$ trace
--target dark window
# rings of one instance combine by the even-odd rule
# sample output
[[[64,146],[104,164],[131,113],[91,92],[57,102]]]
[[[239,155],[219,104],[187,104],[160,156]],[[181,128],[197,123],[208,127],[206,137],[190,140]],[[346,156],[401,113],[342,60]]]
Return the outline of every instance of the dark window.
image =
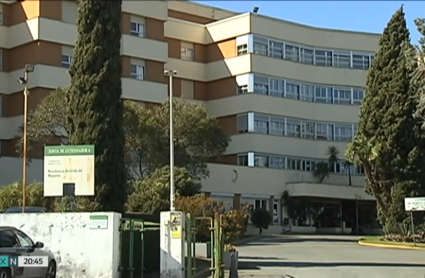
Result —
[[[17,239],[15,235],[12,231],[7,231],[0,231],[0,248],[7,248],[16,247],[19,245]]]

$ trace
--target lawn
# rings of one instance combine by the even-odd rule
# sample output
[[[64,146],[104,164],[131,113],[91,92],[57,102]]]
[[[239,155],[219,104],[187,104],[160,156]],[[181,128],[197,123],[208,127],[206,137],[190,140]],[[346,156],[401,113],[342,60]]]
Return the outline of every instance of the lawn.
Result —
[[[415,245],[411,242],[399,242],[384,240],[379,236],[368,236],[360,239],[360,242],[365,243],[390,245],[399,246],[417,247],[424,248],[425,250],[425,243],[418,243]]]

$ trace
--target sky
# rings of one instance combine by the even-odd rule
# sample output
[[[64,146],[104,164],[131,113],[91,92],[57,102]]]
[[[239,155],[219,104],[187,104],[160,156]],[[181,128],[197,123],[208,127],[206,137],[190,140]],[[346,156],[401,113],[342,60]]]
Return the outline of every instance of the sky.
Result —
[[[407,24],[411,34],[412,43],[416,45],[420,37],[413,20],[419,17],[425,17],[425,1],[407,1],[403,2],[399,1],[228,1],[224,0],[220,1],[208,1],[193,1],[203,4],[217,7],[243,13],[251,11],[255,6],[259,7],[259,14],[317,27],[376,33],[381,33],[393,14],[404,4],[404,10],[406,17]]]

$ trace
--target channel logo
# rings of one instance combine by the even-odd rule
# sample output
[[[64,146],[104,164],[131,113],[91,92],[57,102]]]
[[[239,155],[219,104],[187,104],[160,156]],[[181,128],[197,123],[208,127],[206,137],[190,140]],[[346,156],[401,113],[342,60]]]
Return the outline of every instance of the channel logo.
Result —
[[[0,267],[47,267],[48,265],[48,257],[46,256],[0,256]]]

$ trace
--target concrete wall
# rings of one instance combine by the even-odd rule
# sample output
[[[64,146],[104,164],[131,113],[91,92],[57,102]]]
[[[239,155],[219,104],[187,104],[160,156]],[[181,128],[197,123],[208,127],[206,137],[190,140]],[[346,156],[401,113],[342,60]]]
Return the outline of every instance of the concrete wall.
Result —
[[[35,241],[43,242],[46,250],[50,250],[54,255],[57,261],[58,267],[58,271],[57,276],[61,278],[118,278],[119,250],[119,226],[121,215],[117,213],[107,212],[99,212],[97,213],[57,213],[35,214],[0,214],[0,225],[17,227],[26,233]],[[108,224],[106,229],[92,229],[90,226],[90,215],[104,215],[108,216]]]

